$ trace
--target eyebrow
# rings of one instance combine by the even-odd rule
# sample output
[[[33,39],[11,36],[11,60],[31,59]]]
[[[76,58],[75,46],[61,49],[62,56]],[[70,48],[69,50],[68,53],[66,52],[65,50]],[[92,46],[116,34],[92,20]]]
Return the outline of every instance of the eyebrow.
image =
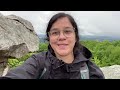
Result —
[[[59,30],[59,28],[54,28],[52,29],[50,30],[52,31]],[[74,27],[66,27],[63,29],[69,29]]]
[[[60,30],[58,28],[54,28],[49,31],[53,31]]]
[[[65,29],[70,29],[74,27],[72,27],[65,27]]]

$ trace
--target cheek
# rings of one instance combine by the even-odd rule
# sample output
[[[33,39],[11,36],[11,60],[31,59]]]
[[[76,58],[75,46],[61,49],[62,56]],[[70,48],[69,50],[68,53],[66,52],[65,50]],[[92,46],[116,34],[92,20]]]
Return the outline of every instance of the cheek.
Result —
[[[54,48],[54,44],[55,45],[57,41],[51,38],[50,37],[49,42],[52,48],[53,46]]]
[[[75,39],[71,41],[71,47],[74,48],[76,41]]]
[[[70,43],[71,43],[70,47],[72,48],[70,49],[73,49],[75,45],[76,41],[76,39],[77,38],[73,37]]]
[[[71,43],[74,45],[76,42],[76,37],[75,36],[71,39]]]

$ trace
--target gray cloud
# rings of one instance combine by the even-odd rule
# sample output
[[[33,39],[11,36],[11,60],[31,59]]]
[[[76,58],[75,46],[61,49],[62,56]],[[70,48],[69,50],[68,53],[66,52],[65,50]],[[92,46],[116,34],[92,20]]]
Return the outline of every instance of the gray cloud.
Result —
[[[87,35],[108,35],[112,36],[113,35],[120,36],[120,11],[63,11],[65,12],[72,15],[75,19],[76,23],[77,22],[80,32],[80,34]],[[33,25],[33,26],[35,29],[35,30],[38,34],[41,33],[45,33],[46,27],[49,20],[52,16],[53,15],[59,12],[64,12],[62,11],[0,11],[3,15],[5,15],[14,14],[19,16],[25,19],[30,21]]]

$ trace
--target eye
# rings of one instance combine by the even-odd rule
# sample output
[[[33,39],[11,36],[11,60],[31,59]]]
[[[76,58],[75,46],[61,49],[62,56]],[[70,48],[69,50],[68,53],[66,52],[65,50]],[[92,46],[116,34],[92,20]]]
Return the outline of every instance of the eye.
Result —
[[[67,34],[71,34],[72,32],[72,30],[65,30],[64,32]]]
[[[55,31],[50,33],[52,34],[50,35],[59,35],[59,32]]]

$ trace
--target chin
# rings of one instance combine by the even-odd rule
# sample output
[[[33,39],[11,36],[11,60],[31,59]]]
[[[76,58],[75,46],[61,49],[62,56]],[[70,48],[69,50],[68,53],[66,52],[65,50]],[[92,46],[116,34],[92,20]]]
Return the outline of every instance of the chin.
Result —
[[[67,54],[69,53],[64,50],[60,51],[58,51],[58,53],[60,56],[64,56],[69,55]]]

